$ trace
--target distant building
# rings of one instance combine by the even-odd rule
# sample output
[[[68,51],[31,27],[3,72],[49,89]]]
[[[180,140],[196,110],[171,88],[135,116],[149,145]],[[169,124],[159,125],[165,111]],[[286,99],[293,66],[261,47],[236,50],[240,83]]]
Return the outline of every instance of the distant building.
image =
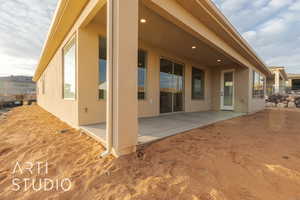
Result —
[[[293,91],[300,91],[300,74],[288,74],[288,85],[291,89]]]
[[[268,95],[277,94],[284,94],[286,93],[288,77],[284,67],[278,66],[273,66],[269,68],[272,73],[272,76],[268,77],[267,80],[267,93]]]
[[[8,76],[6,77],[0,77],[0,96],[22,95],[27,94],[35,94],[36,92],[36,84],[32,81],[32,77],[28,76]]]

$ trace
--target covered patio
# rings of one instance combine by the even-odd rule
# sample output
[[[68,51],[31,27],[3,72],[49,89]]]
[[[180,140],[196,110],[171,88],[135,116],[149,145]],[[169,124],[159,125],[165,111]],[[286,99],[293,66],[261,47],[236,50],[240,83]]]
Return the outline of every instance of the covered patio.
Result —
[[[78,31],[78,92],[78,126],[95,139],[104,144],[108,152],[118,156],[136,151],[136,145],[147,143],[189,130],[236,117],[249,112],[251,88],[250,82],[252,70],[249,66],[249,62],[238,53],[245,53],[244,49],[235,44],[230,44],[232,35],[212,19],[207,19],[207,11],[203,11],[201,15],[196,15],[196,11],[188,6],[195,5],[199,10],[203,4],[192,0],[193,4],[174,0],[162,1],[133,1],[127,2],[111,0],[95,7],[84,26]],[[212,8],[214,5],[205,5]]]
[[[245,113],[234,112],[230,111],[207,111],[203,112],[179,113],[174,114],[164,115],[154,117],[142,118],[139,119],[139,125],[138,144],[143,144],[151,142],[180,133],[197,128],[209,125],[221,121],[226,120],[245,115]],[[81,126],[80,128],[90,136],[105,145],[106,143],[106,123],[99,123],[97,124]]]
[[[149,142],[195,128],[263,109],[265,104],[263,97],[265,76],[270,73],[267,67],[218,9],[211,0],[132,0],[128,1],[116,0],[83,0],[79,1],[61,0],[57,9],[33,80],[37,81],[38,95],[38,104],[46,110],[75,128],[80,127],[105,145],[106,150],[102,156],[113,154],[117,157],[136,151],[137,144]]]

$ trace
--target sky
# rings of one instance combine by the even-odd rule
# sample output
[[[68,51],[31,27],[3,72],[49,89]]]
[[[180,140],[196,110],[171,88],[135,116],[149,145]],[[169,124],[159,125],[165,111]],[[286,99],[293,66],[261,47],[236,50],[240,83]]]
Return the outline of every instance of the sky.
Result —
[[[300,73],[300,0],[212,0],[217,6],[230,21],[244,38],[248,41],[252,47],[267,65],[281,66],[285,66],[287,71],[290,73]]]
[[[11,75],[33,75],[41,52],[42,47],[50,25],[52,16],[56,7],[57,0],[0,0],[0,76]]]
[[[289,73],[300,73],[300,0],[212,0],[247,41],[267,65],[285,66]],[[0,76],[13,75],[33,75],[39,58],[44,41],[46,37],[57,2],[57,0],[0,0]]]

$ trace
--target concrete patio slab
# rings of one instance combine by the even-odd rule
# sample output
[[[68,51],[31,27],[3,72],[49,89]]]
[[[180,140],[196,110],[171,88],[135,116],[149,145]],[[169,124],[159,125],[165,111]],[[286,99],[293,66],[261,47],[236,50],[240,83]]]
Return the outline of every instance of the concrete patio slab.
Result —
[[[212,111],[208,111],[206,112],[180,113],[166,115],[156,116],[158,117],[140,118],[139,121],[139,132],[138,143],[142,144],[150,142],[167,137],[193,129],[201,127],[221,121],[226,120],[245,115],[245,113],[240,113],[228,111],[220,111],[216,112]],[[91,125],[81,126],[81,129],[86,132],[92,137],[101,143],[105,144],[106,138],[106,126],[105,122],[100,124],[95,124]]]

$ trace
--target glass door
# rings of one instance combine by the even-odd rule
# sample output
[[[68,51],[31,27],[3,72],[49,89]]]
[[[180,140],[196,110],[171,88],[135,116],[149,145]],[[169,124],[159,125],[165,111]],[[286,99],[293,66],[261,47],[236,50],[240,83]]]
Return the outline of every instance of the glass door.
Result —
[[[161,59],[160,62],[160,113],[169,113],[173,111],[172,107],[173,95],[173,70],[173,63],[167,60],[163,59]]]
[[[175,64],[174,63],[173,76],[173,83],[174,87],[173,94],[173,112],[178,112],[183,111],[183,65]]]
[[[160,113],[167,113],[183,111],[183,98],[184,78],[183,65],[177,64],[165,59],[161,59],[160,62]]]
[[[233,110],[234,108],[234,71],[232,70],[228,70],[230,71],[222,71],[221,82],[221,109],[226,110]]]

